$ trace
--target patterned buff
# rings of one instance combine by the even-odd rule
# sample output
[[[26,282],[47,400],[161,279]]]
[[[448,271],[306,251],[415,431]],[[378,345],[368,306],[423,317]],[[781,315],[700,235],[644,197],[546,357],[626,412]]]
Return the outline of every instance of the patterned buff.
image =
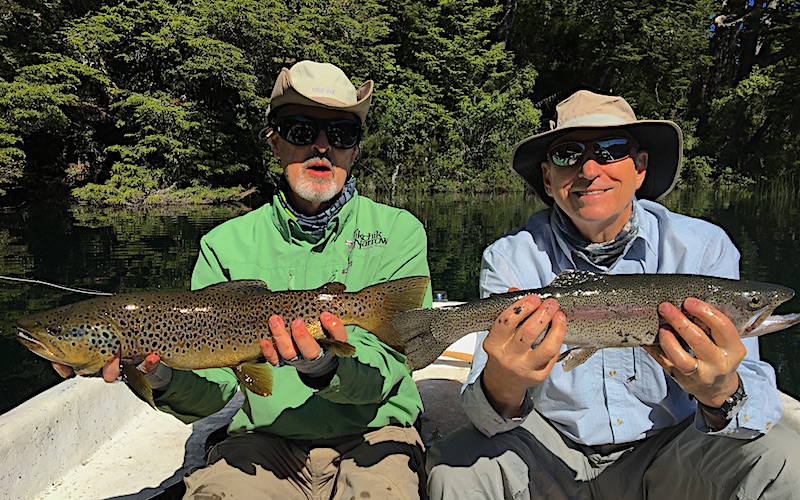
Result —
[[[301,229],[312,236],[319,237],[323,235],[328,223],[353,196],[355,192],[355,179],[352,177],[347,180],[340,195],[333,205],[323,212],[316,215],[307,215],[299,213],[289,204],[286,194],[290,189],[285,177],[282,176],[278,184],[280,202],[282,206],[291,217],[296,220]]]
[[[601,267],[607,267],[614,263],[622,254],[630,241],[636,237],[639,227],[639,221],[636,212],[636,200],[634,199],[630,218],[620,232],[610,241],[599,243],[591,243],[584,238],[566,214],[556,204],[551,214],[551,224],[575,250],[575,252],[583,256],[590,262]]]

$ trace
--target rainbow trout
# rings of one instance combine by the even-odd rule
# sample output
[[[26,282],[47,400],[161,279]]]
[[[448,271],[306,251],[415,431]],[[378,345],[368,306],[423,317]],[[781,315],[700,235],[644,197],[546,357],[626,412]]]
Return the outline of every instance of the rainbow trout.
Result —
[[[93,298],[22,318],[17,321],[18,340],[34,353],[49,360],[71,366],[80,375],[95,374],[119,351],[124,378],[141,397],[153,405],[152,388],[136,366],[150,353],[157,353],[165,364],[174,368],[187,370],[220,367],[231,367],[241,384],[255,393],[266,396],[272,393],[272,366],[264,362],[259,345],[260,340],[271,338],[267,319],[274,314],[280,315],[286,324],[297,318],[304,320],[310,333],[327,349],[339,356],[352,356],[356,350],[352,345],[327,338],[320,324],[319,315],[326,311],[335,315],[346,325],[357,325],[371,332],[388,345],[399,346],[400,340],[389,320],[397,312],[421,307],[429,282],[429,277],[408,277],[374,285],[357,292],[346,292],[342,283],[329,283],[315,290],[272,292],[262,280],[243,280],[223,282],[196,291],[123,293],[107,297]]]
[[[580,365],[600,348],[656,345],[659,327],[665,323],[657,313],[657,306],[663,302],[671,302],[680,308],[687,297],[695,297],[712,305],[728,316],[743,337],[755,336],[789,327],[800,322],[800,315],[769,316],[776,307],[794,296],[794,291],[781,285],[691,275],[667,274],[604,275],[583,271],[565,271],[558,275],[551,284],[543,288],[499,294],[453,307],[409,310],[392,317],[391,322],[401,336],[409,368],[419,369],[430,364],[452,343],[469,333],[488,330],[501,312],[526,295],[535,294],[544,299],[554,297],[567,317],[567,331],[564,343],[571,348],[561,355],[562,367],[566,372]],[[769,321],[760,326],[769,317]]]

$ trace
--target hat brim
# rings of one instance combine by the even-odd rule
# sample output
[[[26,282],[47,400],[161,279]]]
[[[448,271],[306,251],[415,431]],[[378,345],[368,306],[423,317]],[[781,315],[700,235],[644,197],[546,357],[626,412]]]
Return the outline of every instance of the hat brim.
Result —
[[[547,205],[553,205],[554,200],[545,192],[541,165],[546,159],[548,149],[554,140],[571,131],[583,129],[606,129],[610,130],[621,129],[627,131],[636,141],[640,149],[649,151],[647,172],[643,185],[635,192],[639,199],[660,200],[674,188],[679,177],[683,146],[682,132],[676,123],[666,120],[641,120],[633,123],[610,126],[583,126],[553,130],[532,136],[521,141],[514,148],[511,159],[511,167],[536,193]]]

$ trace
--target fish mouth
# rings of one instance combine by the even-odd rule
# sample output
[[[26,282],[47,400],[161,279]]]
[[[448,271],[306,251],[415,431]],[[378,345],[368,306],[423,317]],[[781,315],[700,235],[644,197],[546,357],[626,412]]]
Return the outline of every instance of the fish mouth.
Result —
[[[766,308],[759,314],[753,316],[748,323],[744,326],[744,333],[749,333],[756,328],[768,318],[771,314],[774,308]]]
[[[65,356],[62,351],[52,344],[46,343],[40,340],[33,334],[29,331],[21,327],[18,327],[17,338],[23,345],[36,354],[48,360],[57,362]]]

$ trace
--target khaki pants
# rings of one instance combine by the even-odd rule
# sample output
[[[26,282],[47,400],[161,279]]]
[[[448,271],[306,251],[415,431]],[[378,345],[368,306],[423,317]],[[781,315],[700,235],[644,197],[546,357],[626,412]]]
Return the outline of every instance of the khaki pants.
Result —
[[[309,440],[289,440],[265,433],[251,433],[229,437],[209,451],[208,465],[193,472],[185,478],[187,491],[184,498],[209,500],[250,499],[336,499],[420,499],[420,484],[424,489],[424,446],[416,429],[388,426],[365,434],[331,439]]]
[[[767,434],[755,440],[741,440],[719,436],[707,436],[695,430],[691,419],[632,446],[592,448],[576,444],[562,435],[534,411],[520,428],[488,438],[470,424],[455,431],[431,448],[428,457],[428,493],[431,499],[540,499],[555,500],[600,499],[605,500],[638,499],[770,499],[783,500],[800,498],[800,435],[778,424]]]

